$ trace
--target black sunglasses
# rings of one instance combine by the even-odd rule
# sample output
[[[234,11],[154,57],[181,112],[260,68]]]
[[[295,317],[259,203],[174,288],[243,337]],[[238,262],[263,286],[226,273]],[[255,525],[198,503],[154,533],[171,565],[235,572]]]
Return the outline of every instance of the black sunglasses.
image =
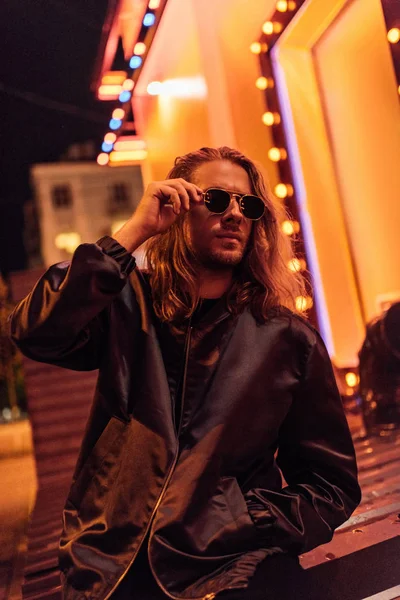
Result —
[[[210,212],[217,214],[223,214],[230,206],[232,198],[238,201],[240,212],[247,218],[255,221],[261,219],[265,211],[265,205],[262,199],[258,196],[246,194],[240,194],[217,188],[211,188],[203,192],[205,205]]]

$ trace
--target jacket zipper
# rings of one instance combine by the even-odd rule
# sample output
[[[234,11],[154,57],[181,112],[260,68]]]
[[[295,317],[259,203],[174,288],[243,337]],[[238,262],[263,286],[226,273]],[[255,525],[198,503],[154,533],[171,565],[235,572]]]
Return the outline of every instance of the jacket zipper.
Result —
[[[177,433],[178,439],[178,447],[174,463],[171,469],[170,474],[160,496],[155,510],[157,509],[161,501],[171,476],[172,476],[172,472],[176,464],[179,451],[179,436],[181,432],[184,410],[184,401],[186,389],[187,370],[189,354],[190,353],[191,337],[193,328],[189,323],[185,346],[185,352],[184,369],[182,383],[181,409]],[[185,599],[172,596],[162,585],[154,571],[150,559],[149,564],[153,576],[163,593],[174,600],[185,600]],[[213,593],[209,593],[197,600],[213,600],[217,595]],[[152,520],[154,515],[154,511],[153,510]],[[149,544],[150,546],[150,539]]]
[[[133,563],[152,524],[155,515],[163,498],[166,489],[172,476],[174,469],[176,465],[179,453],[179,439],[178,441],[178,445],[173,462],[171,466],[155,506],[152,512],[144,534],[140,543],[130,562],[125,570],[116,583],[105,597],[104,600],[108,600],[123,579]],[[183,380],[182,385],[182,396],[180,420],[178,430],[178,438],[180,433],[182,422],[183,409],[186,381],[188,358],[190,350],[191,334],[193,328],[189,325],[186,341],[186,345]],[[177,599],[169,594],[161,585],[153,570],[150,560],[149,565],[153,575],[158,584],[164,592],[167,595],[175,600],[185,600],[183,599]],[[217,594],[212,593],[205,596],[200,600],[213,600]]]

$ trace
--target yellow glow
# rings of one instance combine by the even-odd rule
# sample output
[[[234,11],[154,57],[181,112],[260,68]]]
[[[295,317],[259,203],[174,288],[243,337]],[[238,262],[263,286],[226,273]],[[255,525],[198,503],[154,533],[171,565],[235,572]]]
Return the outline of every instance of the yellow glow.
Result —
[[[108,132],[104,137],[104,141],[107,143],[113,143],[115,142],[117,138],[116,134],[112,132]]]
[[[98,98],[101,100],[109,100],[118,98],[118,97],[122,90],[122,86],[120,85],[110,85],[106,84],[108,85],[100,85],[98,91]]]
[[[353,372],[347,372],[345,376],[345,380],[348,387],[353,388],[357,386],[359,382],[359,377]]]
[[[257,42],[253,42],[250,46],[250,51],[255,54],[260,54],[261,52],[261,43]]]
[[[120,120],[124,118],[125,114],[125,111],[121,108],[116,108],[112,113],[112,118]]]
[[[158,8],[160,3],[160,0],[149,0],[148,8],[152,10],[154,10]]]
[[[60,249],[66,250],[68,253],[72,254],[81,242],[81,236],[76,232],[64,232],[66,233],[61,233],[56,236],[54,242],[56,247]]]
[[[153,95],[177,98],[203,98],[207,96],[207,88],[205,80],[203,76],[196,76],[194,77],[187,77],[166,79],[163,82],[157,81],[150,82],[147,87],[148,94]]]
[[[262,76],[257,79],[255,84],[258,89],[263,90],[274,87],[274,80],[271,78],[267,78],[263,76]]]
[[[262,121],[265,125],[270,126],[275,125],[273,124],[278,124],[282,121],[281,120],[279,113],[269,112],[265,112],[262,116]]]
[[[276,8],[278,11],[283,13],[288,11],[292,11],[296,9],[296,2],[289,0],[278,0],[276,4]]]
[[[306,268],[306,262],[304,259],[292,258],[288,263],[288,267],[290,271],[295,272],[300,272],[305,270]]]
[[[109,154],[107,153],[100,153],[97,157],[97,163],[101,166],[107,165],[109,161]]]
[[[398,28],[393,28],[389,30],[387,36],[388,41],[393,44],[398,43],[400,40],[400,29]]]
[[[290,184],[286,184],[280,183],[276,185],[274,190],[277,197],[283,199],[292,196],[294,192],[293,188]]]
[[[298,221],[284,220],[281,227],[283,232],[287,235],[293,235],[299,232],[300,230],[300,225]]]
[[[126,77],[126,72],[124,71],[110,71],[105,73],[102,77],[101,82],[102,85],[121,85],[125,79]]]
[[[160,94],[162,89],[162,85],[161,82],[157,81],[152,81],[154,82],[150,82],[147,87],[147,93],[150,95],[158,95]]]
[[[147,158],[147,150],[131,150],[127,151],[114,151],[110,153],[110,163],[115,164],[115,163],[130,162],[140,161]]]
[[[285,160],[287,157],[287,153],[285,149],[281,148],[273,147],[268,152],[268,157],[271,161],[276,162],[280,161],[281,160]]]
[[[267,35],[271,35],[274,33],[279,33],[282,31],[283,27],[281,23],[277,22],[268,21],[263,24],[262,29],[263,33]]]
[[[111,236],[115,234],[118,230],[122,228],[122,227],[126,222],[126,220],[116,220],[118,221],[114,221],[111,226]]]
[[[313,305],[313,301],[311,297],[309,296],[297,296],[295,301],[297,310],[303,312],[310,309]]]
[[[137,42],[134,47],[134,54],[139,56],[144,54],[146,51],[146,45],[142,42]]]
[[[134,82],[133,80],[128,78],[127,80],[126,78],[122,85],[122,89],[127,91],[131,91],[134,87]]]
[[[132,136],[127,136],[118,139],[114,145],[114,150],[118,152],[122,151],[141,150],[146,150],[146,144],[144,140],[138,139]]]

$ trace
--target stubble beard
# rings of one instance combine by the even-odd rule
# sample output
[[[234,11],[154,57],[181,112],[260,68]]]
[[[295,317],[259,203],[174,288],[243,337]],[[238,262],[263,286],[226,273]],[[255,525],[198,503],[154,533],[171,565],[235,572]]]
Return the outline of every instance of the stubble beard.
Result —
[[[244,247],[236,250],[209,250],[200,254],[197,257],[202,266],[209,269],[220,270],[236,267],[242,262],[244,255]]]

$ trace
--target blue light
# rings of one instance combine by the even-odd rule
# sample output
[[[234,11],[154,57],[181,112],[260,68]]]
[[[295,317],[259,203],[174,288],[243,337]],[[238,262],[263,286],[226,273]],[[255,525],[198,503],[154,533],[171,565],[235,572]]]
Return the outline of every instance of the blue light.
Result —
[[[144,26],[148,27],[152,26],[155,22],[156,19],[154,14],[152,13],[146,13],[143,19],[143,24]]]
[[[142,62],[142,58],[139,56],[134,55],[130,60],[129,66],[131,67],[129,68],[135,69],[141,66]]]
[[[102,147],[102,151],[107,153],[111,151],[113,148],[113,144],[111,143],[103,142]]]
[[[131,96],[131,92],[126,90],[125,90],[121,92],[119,96],[119,101],[122,103],[124,103],[130,100]]]
[[[122,122],[120,119],[114,119],[112,118],[109,123],[109,125],[110,129],[115,130],[117,129],[121,126]]]

